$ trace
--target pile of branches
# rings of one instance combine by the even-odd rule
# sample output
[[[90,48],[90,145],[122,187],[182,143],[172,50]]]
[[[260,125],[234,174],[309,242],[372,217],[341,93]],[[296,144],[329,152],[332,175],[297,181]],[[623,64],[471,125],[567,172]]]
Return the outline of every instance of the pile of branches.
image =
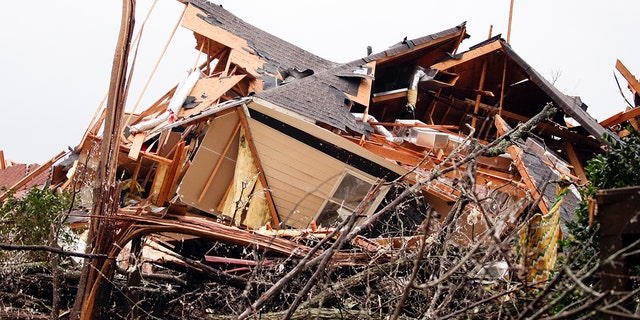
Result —
[[[499,139],[487,146],[477,146],[469,150],[452,165],[439,167],[428,176],[403,191],[364,221],[355,222],[366,202],[326,237],[304,244],[312,248],[304,257],[265,251],[261,248],[232,245],[216,242],[201,243],[193,247],[206,248],[197,252],[177,249],[170,254],[181,263],[169,260],[153,262],[154,273],[145,272],[141,261],[133,259],[127,269],[119,269],[106,282],[109,293],[104,301],[98,301],[103,317],[113,319],[422,319],[568,319],[602,316],[638,318],[628,303],[638,296],[638,289],[628,293],[600,292],[599,287],[599,258],[593,249],[597,242],[595,228],[583,233],[584,238],[561,247],[554,272],[542,283],[532,283],[525,278],[526,266],[521,265],[514,248],[526,220],[519,221],[506,232],[497,233],[491,216],[480,210],[479,217],[488,228],[473,240],[465,243],[454,240],[460,216],[471,206],[481,209],[484,200],[475,191],[475,158],[480,155],[498,154],[521,137],[537,122],[553,113],[553,108],[547,107],[539,116],[507,133],[508,139]],[[423,186],[450,170],[462,170],[462,177],[454,186],[459,196],[448,215],[436,224],[430,209],[416,233],[420,236],[419,246],[399,249],[392,260],[378,263],[373,251],[369,264],[349,266],[331,264],[335,253],[363,253],[362,249],[351,245],[354,238],[395,214],[402,214],[397,208],[414,197]],[[54,267],[47,263],[9,268],[5,265],[0,273],[0,318],[64,318],[73,304],[73,294],[79,279],[79,266],[64,262],[70,258],[63,254]],[[256,263],[242,270],[229,270],[225,264],[212,265],[205,262],[204,255],[242,258]],[[630,247],[615,254],[625,255]]]

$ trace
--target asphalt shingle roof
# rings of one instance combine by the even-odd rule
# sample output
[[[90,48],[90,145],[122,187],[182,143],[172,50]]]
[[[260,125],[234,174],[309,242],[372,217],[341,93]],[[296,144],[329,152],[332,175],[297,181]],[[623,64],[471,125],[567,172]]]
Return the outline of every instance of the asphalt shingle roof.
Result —
[[[347,128],[360,133],[364,133],[365,126],[361,123],[356,122],[355,117],[351,114],[346,102],[348,98],[344,93],[348,93],[355,96],[362,77],[345,77],[344,75],[353,73],[356,68],[372,61],[403,53],[412,50],[416,45],[426,44],[438,39],[458,33],[462,30],[462,25],[430,35],[411,40],[406,40],[391,47],[387,50],[337,66],[331,69],[318,73],[281,86],[257,93],[256,96],[273,103],[342,130]]]
[[[264,67],[267,68],[276,68],[283,70],[294,68],[301,70],[311,69],[315,72],[319,72],[334,67],[337,63],[327,60],[300,48],[290,43],[264,31],[246,22],[225,9],[221,6],[205,0],[190,0],[188,2],[205,11],[208,15],[199,17],[206,21],[246,40],[250,47],[244,49],[248,52],[257,55],[271,64]]]

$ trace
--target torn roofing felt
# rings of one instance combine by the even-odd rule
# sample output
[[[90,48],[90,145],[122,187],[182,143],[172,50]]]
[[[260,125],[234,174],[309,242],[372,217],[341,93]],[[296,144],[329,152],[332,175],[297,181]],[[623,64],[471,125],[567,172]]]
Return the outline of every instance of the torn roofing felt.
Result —
[[[466,27],[462,24],[455,27],[436,33],[418,38],[401,42],[384,51],[370,55],[336,67],[256,94],[260,98],[341,130],[349,129],[359,133],[364,133],[366,127],[362,122],[357,122],[350,109],[352,103],[346,94],[357,96],[361,81],[374,78],[360,73],[358,69],[367,63],[402,55],[408,53],[415,53],[420,54],[428,50],[440,49],[447,52],[455,49],[466,34]],[[368,97],[371,92],[367,92]]]
[[[337,63],[329,61],[302,49],[288,42],[266,32],[244,21],[220,6],[205,0],[190,0],[185,2],[190,3],[207,13],[207,16],[198,15],[200,18],[212,25],[217,26],[233,34],[246,40],[249,46],[245,51],[258,56],[271,65],[265,65],[264,68],[272,68],[271,73],[275,70],[279,72],[294,68],[298,70],[305,70],[309,69],[318,72],[334,67]]]

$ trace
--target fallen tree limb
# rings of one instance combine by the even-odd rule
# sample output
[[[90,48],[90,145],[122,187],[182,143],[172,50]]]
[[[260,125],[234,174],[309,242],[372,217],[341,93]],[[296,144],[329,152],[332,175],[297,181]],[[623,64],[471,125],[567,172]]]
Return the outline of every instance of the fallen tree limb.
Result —
[[[369,313],[357,310],[349,310],[329,308],[312,308],[308,309],[297,309],[290,319],[296,320],[311,319],[368,319],[385,318],[378,315],[378,317]],[[282,312],[260,313],[252,316],[248,319],[256,318],[254,319],[275,320],[280,320],[286,315],[287,311],[280,311]],[[237,319],[237,316],[233,315],[208,315],[205,319],[214,320],[218,320]]]
[[[55,247],[43,245],[16,245],[6,244],[0,243],[0,249],[5,250],[10,250],[33,251],[45,251],[53,253],[60,254],[67,256],[71,256],[83,258],[102,259],[109,259],[108,255],[104,254],[91,254],[78,252],[66,251]]]

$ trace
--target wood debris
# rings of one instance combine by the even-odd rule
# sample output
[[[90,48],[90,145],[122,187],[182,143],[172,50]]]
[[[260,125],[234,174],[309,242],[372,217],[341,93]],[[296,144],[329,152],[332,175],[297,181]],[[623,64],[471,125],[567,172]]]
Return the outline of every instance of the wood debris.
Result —
[[[459,183],[469,180],[477,193],[491,199],[491,206],[465,209],[458,218],[457,242],[473,243],[490,227],[474,216],[474,210],[483,210],[498,224],[496,234],[506,231],[530,209],[546,215],[555,198],[555,188],[546,188],[548,182],[565,178],[578,185],[585,182],[583,167],[587,160],[602,152],[607,136],[617,140],[622,125],[639,117],[636,106],[600,123],[590,117],[580,98],[565,95],[535,71],[499,36],[482,41],[464,52],[457,52],[462,41],[469,37],[464,23],[431,35],[401,42],[385,50],[348,63],[335,63],[309,53],[244,22],[221,7],[203,0],[187,1],[182,26],[194,32],[194,47],[206,58],[185,80],[144,110],[134,114],[114,113],[113,105],[98,113],[72,156],[76,159],[68,177],[55,186],[75,190],[82,206],[95,209],[92,215],[110,222],[113,245],[105,244],[100,253],[115,257],[127,246],[143,237],[142,246],[154,246],[156,251],[144,261],[169,268],[201,268],[177,248],[183,243],[199,255],[200,262],[234,274],[259,265],[267,267],[277,258],[301,258],[313,253],[313,245],[321,241],[357,211],[357,225],[371,217],[411,186],[420,186],[406,205],[394,207],[332,257],[331,266],[359,265],[393,260],[400,249],[419,247],[422,223],[429,217],[437,217],[430,227],[435,228],[447,219],[460,195]],[[456,161],[508,134],[509,130],[539,114],[548,103],[558,111],[535,125],[530,133],[506,149],[501,155],[477,156],[477,164],[456,165]],[[252,260],[234,254],[206,253],[214,243],[257,249],[270,255],[266,260]],[[97,183],[107,184],[103,189],[118,206],[114,215],[100,217],[97,211],[107,209],[91,203],[91,194]],[[572,185],[557,211],[561,223],[572,220],[579,196]],[[639,83],[619,61],[617,66],[636,96]],[[94,263],[95,272],[113,271],[113,259]],[[94,275],[84,303],[92,298],[102,279]],[[425,183],[424,178],[447,167],[451,170]],[[370,190],[380,183],[374,197]],[[107,139],[111,147],[99,147]]]

